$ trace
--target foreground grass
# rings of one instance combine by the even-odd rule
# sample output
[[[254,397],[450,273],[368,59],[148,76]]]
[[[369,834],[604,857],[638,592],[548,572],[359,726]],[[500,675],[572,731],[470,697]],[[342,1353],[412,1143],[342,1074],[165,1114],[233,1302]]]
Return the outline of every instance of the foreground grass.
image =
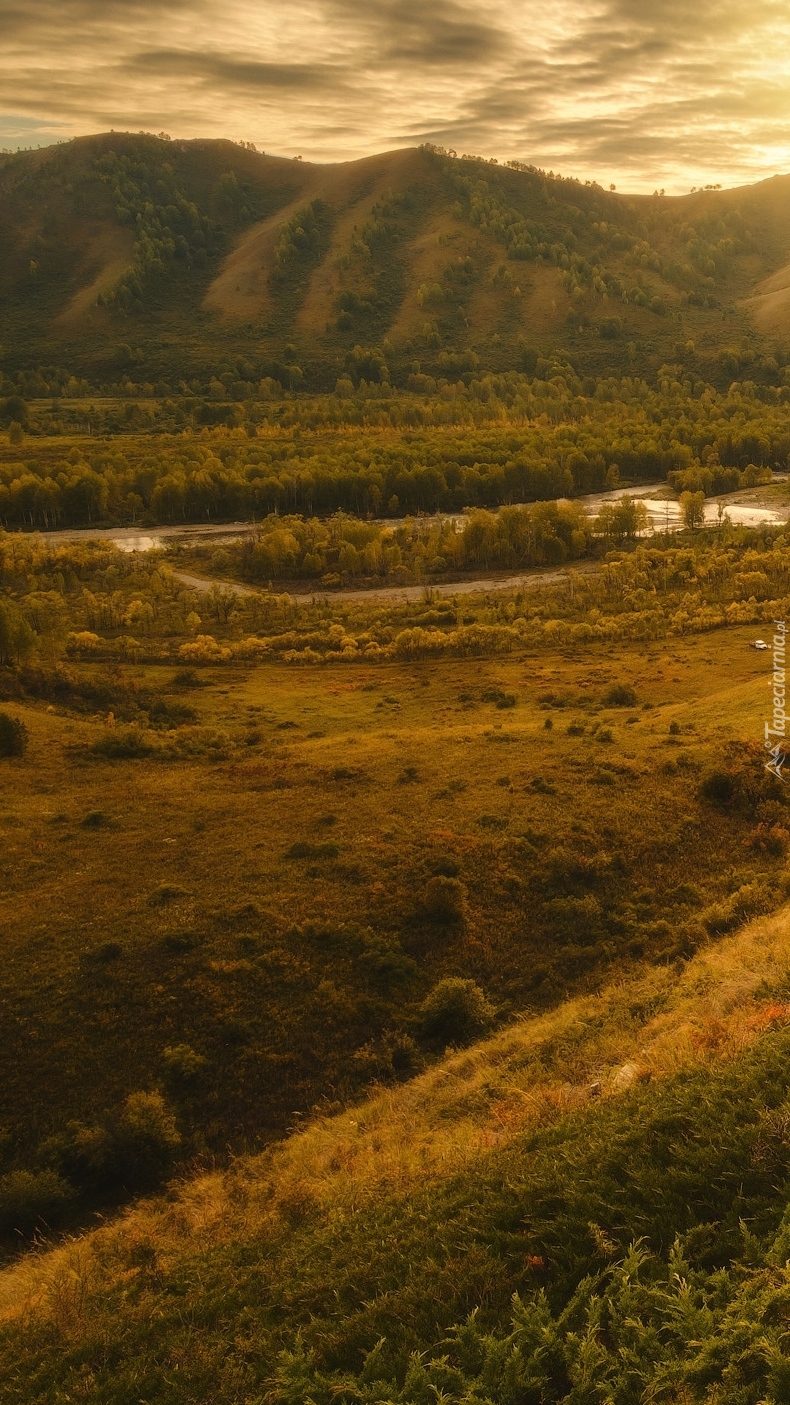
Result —
[[[625,1292],[623,1274],[613,1266],[637,1237],[657,1258],[654,1264],[626,1261],[626,1280],[643,1286],[630,1361],[645,1372],[659,1349],[648,1350],[650,1316],[673,1321],[674,1382],[705,1345],[708,1371],[688,1370],[688,1400],[779,1401],[765,1386],[783,1351],[758,1347],[783,1298],[782,1238],[774,1245],[788,1193],[786,1092],[790,1061],[786,908],[695,956],[681,973],[658,969],[514,1026],[474,1049],[455,1055],[396,1093],[383,1091],[351,1112],[321,1119],[277,1149],[181,1187],[169,1200],[145,1204],[88,1237],[23,1262],[0,1277],[3,1367],[8,1400],[197,1401],[367,1399],[365,1381],[390,1380],[390,1392],[369,1398],[420,1401],[420,1383],[407,1374],[408,1351],[436,1348],[450,1326],[478,1308],[482,1335],[509,1331],[511,1293],[519,1290],[546,1343],[552,1313],[558,1318],[552,1354],[540,1356],[548,1399],[572,1399],[578,1331],[588,1340],[586,1387],[595,1392],[622,1367],[616,1311],[607,1331],[590,1304]],[[751,1272],[751,1306],[740,1303],[740,1346],[727,1345],[728,1301],[746,1289]],[[684,1319],[666,1298],[679,1271],[690,1286]],[[455,1363],[474,1377],[486,1354],[480,1342]],[[494,1371],[487,1388],[493,1401],[516,1399]],[[387,1344],[359,1379],[360,1362],[382,1334]],[[525,1352],[534,1329],[522,1325],[518,1343]],[[453,1380],[448,1399],[461,1398],[464,1380]],[[744,1393],[744,1372],[764,1393]]]

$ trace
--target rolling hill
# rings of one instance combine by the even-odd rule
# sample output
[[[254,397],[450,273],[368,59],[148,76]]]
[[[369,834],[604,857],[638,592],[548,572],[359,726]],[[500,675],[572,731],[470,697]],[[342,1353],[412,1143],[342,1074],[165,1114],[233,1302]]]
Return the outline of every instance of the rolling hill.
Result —
[[[248,384],[270,374],[293,388],[332,389],[358,348],[365,348],[368,379],[390,376],[395,384],[429,371],[456,376],[476,367],[533,369],[536,357],[561,345],[583,374],[655,370],[663,363],[694,359],[699,375],[725,385],[740,373],[758,381],[775,375],[790,333],[790,176],[735,190],[704,190],[682,198],[629,196],[525,166],[515,169],[425,148],[396,151],[355,162],[324,166],[274,157],[225,141],[172,141],[151,136],[110,133],[0,158],[0,317],[6,370],[56,362],[97,381],[117,379],[119,367],[144,361],[148,380],[205,372],[231,356]]]

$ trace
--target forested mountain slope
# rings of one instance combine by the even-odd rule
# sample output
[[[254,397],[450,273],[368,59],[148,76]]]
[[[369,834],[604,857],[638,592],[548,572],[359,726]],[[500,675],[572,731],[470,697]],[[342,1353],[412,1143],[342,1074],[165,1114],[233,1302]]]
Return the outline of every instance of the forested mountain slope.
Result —
[[[763,362],[783,346],[790,321],[788,290],[790,178],[780,177],[736,191],[703,190],[682,198],[629,196],[525,166],[516,169],[426,149],[402,150],[332,167],[273,157],[224,141],[173,141],[149,136],[111,133],[0,158],[0,308],[6,368],[56,361],[95,378],[117,379],[118,368],[144,360],[148,378],[204,371],[232,351],[250,384],[269,374],[294,387],[332,388],[356,346],[370,351],[368,379],[390,374],[395,382],[439,368],[456,375],[475,367],[533,369],[536,356],[561,345],[587,374],[657,369],[663,362],[693,357],[724,386],[746,365],[757,379],[772,372]]]

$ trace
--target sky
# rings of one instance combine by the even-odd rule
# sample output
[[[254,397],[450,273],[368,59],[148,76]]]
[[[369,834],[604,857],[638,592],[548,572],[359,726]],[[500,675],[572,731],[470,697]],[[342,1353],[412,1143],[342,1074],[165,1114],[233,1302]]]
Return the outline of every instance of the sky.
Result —
[[[711,182],[733,187],[790,170],[790,5],[787,0],[492,0],[474,6],[465,0],[19,0],[0,0],[0,147],[34,146],[110,128],[251,141],[267,152],[322,162],[348,160],[429,140],[459,152],[519,160],[626,190],[677,193]]]

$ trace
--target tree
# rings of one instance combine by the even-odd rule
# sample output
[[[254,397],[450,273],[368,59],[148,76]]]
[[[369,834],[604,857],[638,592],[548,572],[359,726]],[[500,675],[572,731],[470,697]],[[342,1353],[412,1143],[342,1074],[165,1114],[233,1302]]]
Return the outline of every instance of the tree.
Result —
[[[603,504],[595,521],[595,530],[598,535],[609,537],[618,542],[627,539],[633,539],[648,526],[649,519],[645,502],[626,495],[617,502]]]
[[[423,901],[426,912],[435,921],[445,923],[457,923],[463,920],[465,912],[466,891],[463,884],[456,878],[438,875],[431,878],[426,885]]]
[[[21,663],[34,652],[37,642],[34,631],[11,601],[0,599],[0,665],[4,664],[9,665]]]
[[[26,726],[20,719],[12,717],[7,712],[0,712],[0,757],[21,756],[27,747],[28,739],[28,732]]]
[[[705,496],[702,491],[694,492],[685,491],[681,494],[680,503],[684,524],[689,530],[694,530],[704,522],[704,510]]]

